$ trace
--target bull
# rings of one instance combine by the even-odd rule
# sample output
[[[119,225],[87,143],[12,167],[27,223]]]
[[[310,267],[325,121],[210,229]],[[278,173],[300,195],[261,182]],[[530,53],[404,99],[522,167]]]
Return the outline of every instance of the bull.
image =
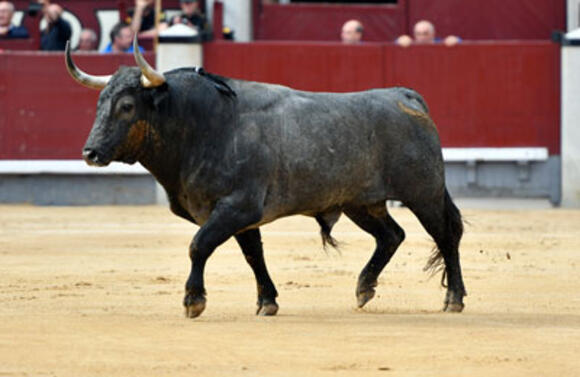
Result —
[[[398,200],[411,210],[437,244],[426,267],[443,270],[442,283],[447,289],[443,311],[462,312],[465,293],[458,248],[463,231],[461,215],[446,189],[443,160],[438,133],[424,100],[416,91],[400,87],[349,93],[317,93],[294,90],[284,86],[238,80],[210,74],[199,68],[182,68],[161,73],[146,63],[134,40],[137,67],[122,67],[112,76],[96,76],[85,73],[74,64],[68,46],[65,55],[67,70],[81,85],[100,90],[95,121],[82,152],[83,158],[89,165],[105,166],[114,161],[142,164],[165,189],[172,213],[200,226],[189,246],[191,270],[185,286],[184,304],[186,317],[198,317],[206,307],[204,268],[209,257],[217,247],[234,236],[253,272],[257,283],[257,315],[274,315],[278,312],[277,291],[264,262],[260,226],[282,217],[299,214],[314,217],[320,225],[323,241],[336,245],[330,231],[342,213],[376,239],[376,249],[358,277],[356,288],[357,305],[362,308],[374,296],[378,277],[405,237],[405,232],[388,213],[386,200]]]

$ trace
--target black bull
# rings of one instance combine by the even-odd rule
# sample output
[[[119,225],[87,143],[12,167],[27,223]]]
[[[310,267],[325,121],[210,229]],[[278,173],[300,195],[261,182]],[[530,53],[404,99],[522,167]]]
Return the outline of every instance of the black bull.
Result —
[[[464,292],[458,249],[463,230],[461,216],[446,189],[441,149],[437,130],[420,95],[407,88],[380,89],[346,94],[302,92],[281,86],[230,79],[208,74],[198,69],[179,69],[162,74],[151,68],[139,53],[135,54],[139,68],[122,67],[112,76],[93,76],[80,71],[74,64],[67,49],[67,67],[72,76],[83,85],[102,90],[98,101],[96,119],[83,151],[84,158],[91,165],[104,166],[113,161],[129,163],[140,162],[164,187],[173,213],[201,226],[190,245],[191,272],[186,284],[184,303],[187,317],[196,317],[204,310],[206,302],[203,275],[207,259],[219,245],[234,235],[257,280],[258,314],[273,315],[278,311],[277,292],[265,265],[259,227],[280,217],[300,214],[315,217],[320,225],[323,241],[335,244],[329,233],[342,212],[376,239],[376,249],[359,276],[356,292],[359,308],[374,296],[378,277],[405,237],[404,231],[388,213],[385,200],[398,199],[413,212],[436,243],[436,249],[428,264],[432,268],[441,267],[448,287],[444,305],[444,311],[462,311]]]

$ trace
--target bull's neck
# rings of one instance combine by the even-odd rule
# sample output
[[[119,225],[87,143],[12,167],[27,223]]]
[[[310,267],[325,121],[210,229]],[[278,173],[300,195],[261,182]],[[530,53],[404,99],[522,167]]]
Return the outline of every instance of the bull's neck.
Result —
[[[184,88],[176,98],[173,92],[168,102],[170,106],[160,113],[152,114],[145,150],[139,159],[142,165],[152,173],[168,192],[178,186],[183,172],[195,169],[197,165],[214,165],[224,158],[225,149],[233,135],[236,127],[236,100],[221,94],[207,95],[206,89],[201,88],[202,93],[185,95],[188,91]],[[189,101],[191,95],[197,101]]]
[[[150,128],[144,148],[138,160],[156,179],[170,195],[175,194],[175,190],[179,190],[179,186],[182,179],[181,174],[186,170],[192,171],[199,165],[215,166],[221,163],[224,158],[225,149],[228,144],[227,135],[232,135],[232,132],[226,132],[225,128],[232,125],[222,125],[223,129],[197,132],[178,121],[174,122],[169,121],[161,127],[153,124]]]
[[[182,162],[182,153],[187,135],[181,134],[180,136],[177,131],[167,127],[160,127],[156,124],[151,124],[149,128],[148,133],[139,161],[156,179],[168,192],[179,182],[179,173]]]

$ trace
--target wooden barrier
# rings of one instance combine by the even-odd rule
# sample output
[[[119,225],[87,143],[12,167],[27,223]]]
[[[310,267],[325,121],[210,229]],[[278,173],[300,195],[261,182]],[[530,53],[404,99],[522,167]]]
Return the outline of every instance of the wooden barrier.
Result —
[[[98,91],[88,89],[81,86],[70,77],[65,67],[63,52],[9,52],[0,54],[0,159],[80,159],[82,147],[94,120]],[[117,54],[103,55],[96,53],[75,55],[75,62],[85,71],[97,75],[110,74],[116,71],[120,65],[135,65],[132,54]],[[148,62],[154,62],[154,53],[145,53]]]

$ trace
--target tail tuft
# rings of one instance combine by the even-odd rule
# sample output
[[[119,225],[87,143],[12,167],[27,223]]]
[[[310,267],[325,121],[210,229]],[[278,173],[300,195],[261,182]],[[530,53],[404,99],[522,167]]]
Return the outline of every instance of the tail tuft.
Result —
[[[324,217],[318,214],[315,218],[317,221],[321,229],[320,232],[323,244],[324,249],[326,250],[328,244],[334,248],[338,250],[339,245],[337,241],[331,234],[333,222],[331,226]]]
[[[446,282],[447,273],[442,253],[440,249],[443,247],[450,249],[457,249],[459,245],[453,243],[458,243],[463,233],[463,220],[460,212],[453,202],[446,188],[445,190],[444,202],[445,224],[445,231],[446,237],[443,245],[438,245],[434,247],[432,254],[424,268],[424,271],[429,271],[432,277],[433,276],[442,270],[441,285],[446,288],[447,287]]]

